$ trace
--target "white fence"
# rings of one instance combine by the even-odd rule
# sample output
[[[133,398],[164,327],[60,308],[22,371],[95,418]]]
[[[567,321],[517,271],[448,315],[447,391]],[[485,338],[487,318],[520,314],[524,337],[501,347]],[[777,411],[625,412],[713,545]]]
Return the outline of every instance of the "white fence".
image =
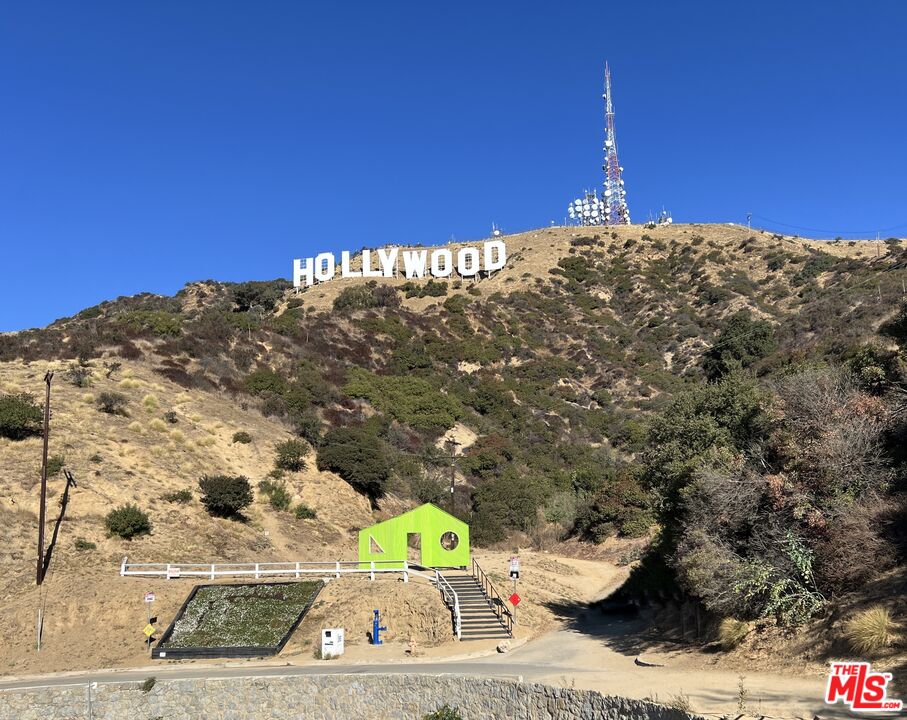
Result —
[[[344,574],[368,574],[373,581],[377,573],[400,573],[406,583],[412,571],[406,561],[376,561],[364,562],[356,561],[235,563],[128,563],[128,557],[123,557],[120,568],[120,576],[164,577],[170,579],[185,577],[200,577],[213,580],[219,577],[253,577],[257,579],[268,577],[293,577],[298,579],[305,575],[340,578]]]
[[[445,603],[451,611],[457,640],[461,638],[461,623],[460,608],[457,593],[439,571],[419,566],[412,567],[407,561],[359,561],[232,563],[130,563],[125,555],[121,561],[120,576],[162,577],[168,579],[176,579],[184,577],[195,577],[213,580],[219,577],[252,577],[256,579],[272,577],[292,577],[296,579],[312,575],[328,579],[332,577],[339,578],[345,574],[366,574],[374,581],[376,574],[400,573],[404,582],[408,582],[411,574],[426,579],[438,588]]]

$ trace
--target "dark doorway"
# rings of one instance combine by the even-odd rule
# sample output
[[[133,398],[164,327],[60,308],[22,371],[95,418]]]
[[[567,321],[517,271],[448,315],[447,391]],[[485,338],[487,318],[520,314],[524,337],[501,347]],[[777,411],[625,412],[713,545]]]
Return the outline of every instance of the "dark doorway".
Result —
[[[409,563],[422,564],[421,549],[421,533],[407,533],[407,560]]]

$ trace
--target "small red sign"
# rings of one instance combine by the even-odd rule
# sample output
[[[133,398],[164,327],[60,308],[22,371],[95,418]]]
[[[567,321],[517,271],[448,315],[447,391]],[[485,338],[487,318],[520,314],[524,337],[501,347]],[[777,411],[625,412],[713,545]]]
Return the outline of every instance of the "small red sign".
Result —
[[[521,602],[521,597],[516,593],[514,593],[508,598],[511,604],[515,607]]]

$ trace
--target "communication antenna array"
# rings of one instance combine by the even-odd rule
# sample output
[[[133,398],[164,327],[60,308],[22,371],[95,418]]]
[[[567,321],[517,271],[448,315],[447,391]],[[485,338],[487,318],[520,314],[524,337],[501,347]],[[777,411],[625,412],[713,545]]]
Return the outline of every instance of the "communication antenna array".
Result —
[[[610,69],[606,62],[605,73],[605,86],[603,96],[605,103],[605,121],[604,162],[602,166],[605,176],[601,193],[587,191],[582,198],[573,201],[568,208],[568,216],[578,225],[603,225],[608,226],[630,224],[630,217],[622,175],[624,169],[619,162],[612,99]]]

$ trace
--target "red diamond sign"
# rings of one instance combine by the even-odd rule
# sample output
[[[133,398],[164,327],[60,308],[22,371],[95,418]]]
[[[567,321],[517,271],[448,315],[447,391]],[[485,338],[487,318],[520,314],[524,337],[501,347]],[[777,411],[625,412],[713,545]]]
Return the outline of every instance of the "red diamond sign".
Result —
[[[508,599],[513,606],[515,607],[521,602],[521,598],[517,593],[513,593]]]

